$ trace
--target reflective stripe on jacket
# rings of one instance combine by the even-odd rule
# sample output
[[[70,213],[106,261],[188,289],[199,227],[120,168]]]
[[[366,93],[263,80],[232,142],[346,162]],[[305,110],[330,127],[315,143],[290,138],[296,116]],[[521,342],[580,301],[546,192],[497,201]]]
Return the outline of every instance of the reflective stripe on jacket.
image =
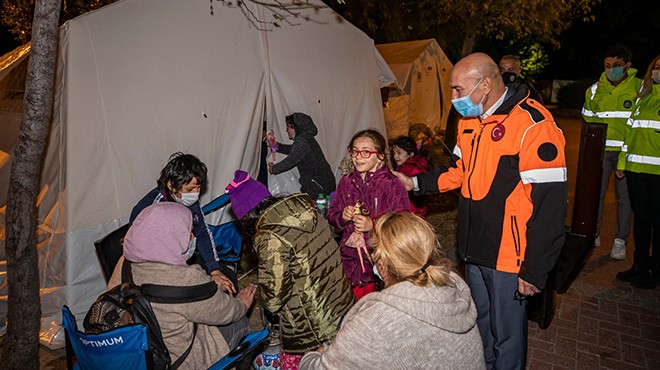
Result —
[[[660,175],[660,84],[654,84],[650,94],[636,101],[633,113],[627,123],[623,149],[619,156],[618,169],[641,173]]]
[[[477,118],[463,119],[459,121],[457,148],[454,152],[456,161],[450,168],[433,170],[426,175],[418,175],[420,190],[435,185],[440,192],[460,188],[458,216],[458,254],[467,262],[481,265],[505,272],[518,274],[524,280],[540,288],[544,288],[548,272],[552,269],[563,244],[566,207],[566,168],[564,152],[565,142],[563,134],[548,111],[536,101],[525,98],[527,91],[518,91],[507,97],[494,114],[482,122]],[[434,172],[437,179],[437,184],[428,184]]]
[[[618,85],[614,86],[607,78],[605,72],[602,73],[599,81],[593,84],[585,93],[585,100],[582,111],[582,115],[586,122],[607,123],[606,150],[615,151],[621,150],[627,120],[632,112],[634,99],[641,85],[641,80],[635,77],[637,70],[633,68],[629,68],[627,72],[628,77]]]

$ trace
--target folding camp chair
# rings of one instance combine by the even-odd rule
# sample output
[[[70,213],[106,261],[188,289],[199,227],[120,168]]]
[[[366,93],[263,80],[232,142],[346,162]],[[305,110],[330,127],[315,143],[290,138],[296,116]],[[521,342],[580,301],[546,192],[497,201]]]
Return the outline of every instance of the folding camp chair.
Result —
[[[107,235],[94,243],[96,251],[106,282],[109,282],[115,267],[123,253],[123,239],[127,232],[130,225],[126,224]]]
[[[112,370],[116,369],[131,370],[149,370],[153,368],[152,354],[148,352],[149,346],[146,326],[139,324],[119,328],[100,334],[84,334],[78,330],[76,321],[68,307],[64,306],[62,310],[62,326],[65,330],[67,370]],[[239,360],[251,352],[268,338],[269,330],[265,329],[247,335],[236,348],[213,365],[210,369],[221,370],[231,367]]]
[[[229,368],[245,356],[253,351],[256,347],[264,342],[268,339],[269,333],[269,329],[262,329],[262,330],[248,334],[237,347],[224,357],[209,368],[209,370],[221,370]]]
[[[240,260],[243,240],[237,226],[237,221],[233,221],[218,225],[212,225],[207,223],[209,229],[213,237],[219,259],[224,262],[235,263]],[[207,215],[227,205],[230,201],[227,194],[223,194],[202,207],[203,214]]]
[[[132,369],[141,370],[147,370],[151,368],[152,357],[149,350],[147,331],[147,327],[141,324],[134,325],[118,328],[108,332],[99,334],[85,334],[79,331],[74,317],[66,305],[62,310],[62,325],[65,329],[66,347],[67,369],[94,370]]]

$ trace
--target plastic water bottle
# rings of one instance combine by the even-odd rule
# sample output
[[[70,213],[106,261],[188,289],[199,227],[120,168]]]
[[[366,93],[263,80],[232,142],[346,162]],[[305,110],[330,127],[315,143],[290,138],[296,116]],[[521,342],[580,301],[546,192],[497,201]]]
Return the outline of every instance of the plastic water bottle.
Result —
[[[271,332],[270,340],[268,346],[263,352],[256,356],[252,364],[254,370],[280,370],[281,366],[280,357],[280,352],[281,348],[279,335],[279,331],[274,328]]]
[[[323,193],[321,193],[316,200],[316,206],[319,213],[325,217],[327,216],[327,200]]]

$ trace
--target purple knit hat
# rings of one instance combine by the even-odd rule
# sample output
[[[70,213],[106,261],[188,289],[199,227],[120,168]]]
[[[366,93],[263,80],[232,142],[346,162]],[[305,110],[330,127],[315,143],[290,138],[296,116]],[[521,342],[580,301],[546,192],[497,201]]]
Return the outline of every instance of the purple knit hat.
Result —
[[[124,239],[124,255],[127,260],[138,263],[143,262],[156,262],[179,266],[186,266],[184,255],[188,248],[191,236],[192,224],[192,213],[187,207],[175,202],[162,202],[151,205],[140,212],[129,229]]]
[[[237,218],[241,219],[259,204],[264,199],[271,196],[271,194],[265,185],[251,178],[247,172],[240,170],[236,170],[233,181],[226,187],[226,190],[231,202],[233,211]]]

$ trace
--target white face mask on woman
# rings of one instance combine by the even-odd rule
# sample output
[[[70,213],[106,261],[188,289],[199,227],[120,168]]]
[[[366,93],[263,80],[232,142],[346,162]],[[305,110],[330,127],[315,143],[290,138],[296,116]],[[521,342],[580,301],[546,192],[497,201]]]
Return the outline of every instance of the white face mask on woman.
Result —
[[[373,271],[376,276],[381,280],[383,280],[382,276],[380,274],[376,263],[374,263],[373,266]]]
[[[191,207],[194,203],[198,201],[200,193],[198,192],[196,193],[181,193],[181,198],[176,198],[178,197],[174,196],[176,202],[177,202],[187,207]]]
[[[652,75],[651,75],[653,80],[656,84],[660,84],[660,69],[654,69],[656,70],[652,70]]]
[[[192,257],[195,251],[196,247],[196,238],[194,237],[190,239],[190,240],[188,248],[182,255],[185,261],[189,260]]]

